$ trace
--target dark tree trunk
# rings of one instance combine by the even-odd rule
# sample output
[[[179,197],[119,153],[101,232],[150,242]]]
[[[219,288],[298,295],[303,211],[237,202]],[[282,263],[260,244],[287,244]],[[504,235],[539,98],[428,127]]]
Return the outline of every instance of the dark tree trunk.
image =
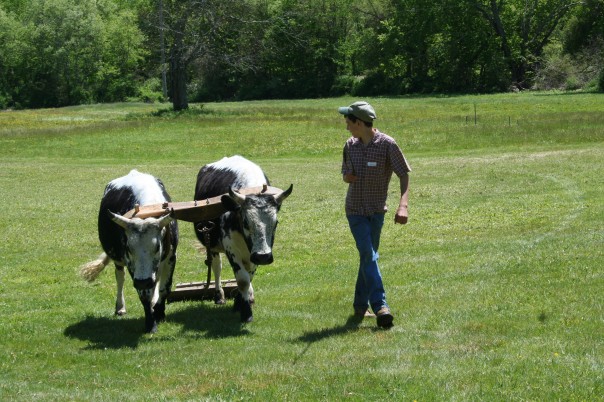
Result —
[[[170,73],[172,85],[171,90],[171,98],[174,110],[177,111],[188,109],[187,82],[186,67],[182,61],[179,61],[179,58],[173,54],[171,58],[170,69]]]
[[[184,29],[181,29],[176,32],[173,45],[171,49],[170,60],[171,93],[171,98],[174,110],[177,111],[188,109],[187,84],[187,61],[185,56],[184,41],[183,42]],[[184,23],[179,24],[184,27]]]

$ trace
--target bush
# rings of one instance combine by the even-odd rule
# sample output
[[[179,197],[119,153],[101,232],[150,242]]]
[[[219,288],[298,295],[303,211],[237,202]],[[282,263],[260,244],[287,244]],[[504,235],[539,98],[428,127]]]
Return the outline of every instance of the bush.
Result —
[[[160,78],[150,78],[143,83],[138,89],[138,100],[149,103],[160,102],[164,102],[165,100],[163,96],[161,82]]]
[[[336,77],[335,81],[330,91],[331,96],[339,96],[351,94],[353,87],[357,81],[356,77],[347,75],[345,75]]]
[[[360,96],[398,95],[406,93],[406,89],[408,88],[407,80],[403,78],[391,78],[387,77],[380,71],[369,72],[362,80],[355,82],[351,95]]]
[[[598,83],[598,91],[604,93],[604,68],[603,68],[600,73]]]

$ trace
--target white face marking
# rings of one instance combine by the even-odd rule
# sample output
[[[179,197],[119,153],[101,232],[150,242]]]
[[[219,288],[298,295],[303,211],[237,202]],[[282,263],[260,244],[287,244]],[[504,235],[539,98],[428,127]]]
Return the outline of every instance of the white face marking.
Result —
[[[127,244],[128,252],[126,255],[126,262],[129,269],[133,275],[133,279],[138,279],[143,280],[151,278],[154,282],[161,258],[162,246],[161,240],[162,236],[162,230],[159,225],[158,220],[153,218],[142,219],[134,218],[125,230],[127,239]]]
[[[272,252],[272,242],[277,223],[277,209],[267,205],[266,207],[260,208],[257,207],[245,208],[241,211],[244,217],[244,233],[247,238],[251,238],[252,242],[252,248],[251,253],[268,254]]]

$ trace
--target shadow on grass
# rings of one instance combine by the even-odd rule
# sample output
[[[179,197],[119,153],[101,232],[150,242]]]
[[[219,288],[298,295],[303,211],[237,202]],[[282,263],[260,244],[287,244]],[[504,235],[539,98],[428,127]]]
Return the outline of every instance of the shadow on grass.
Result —
[[[294,359],[293,364],[295,365],[304,355],[308,350],[312,344],[328,338],[345,335],[362,330],[375,331],[375,328],[363,327],[360,326],[363,320],[364,319],[351,315],[343,325],[337,326],[330,328],[326,328],[314,331],[305,332],[304,334],[296,338],[295,341],[302,342],[307,344],[303,351]]]
[[[360,325],[363,320],[353,315],[348,318],[345,324],[338,326],[307,332],[295,339],[300,342],[313,343],[328,338],[342,335],[357,331],[361,329]]]
[[[144,317],[130,318],[126,316],[120,317],[105,317],[87,316],[86,318],[66,328],[64,332],[65,337],[75,338],[90,343],[83,349],[104,349],[137,348],[139,344],[150,338],[144,331]],[[202,302],[191,305],[182,310],[171,313],[168,305],[166,312],[166,323],[174,323],[182,325],[182,333],[199,338],[222,338],[244,336],[250,333],[239,321],[239,314],[233,312],[230,305],[218,307]],[[162,323],[159,323],[157,333],[152,336],[162,339]]]

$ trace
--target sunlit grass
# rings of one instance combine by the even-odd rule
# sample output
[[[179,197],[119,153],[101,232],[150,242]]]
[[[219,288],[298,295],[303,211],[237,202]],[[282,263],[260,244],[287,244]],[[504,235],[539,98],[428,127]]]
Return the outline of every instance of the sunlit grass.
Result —
[[[53,110],[0,112],[0,200],[4,208],[0,226],[0,399],[5,400],[234,400],[597,400],[604,391],[603,309],[604,173],[604,97],[591,94],[514,94],[476,97],[373,99],[379,118],[377,126],[397,139],[412,165],[409,225],[394,227],[388,214],[380,249],[382,270],[396,325],[391,331],[379,331],[372,320],[355,327],[348,325],[357,260],[343,211],[344,186],[339,173],[341,148],[348,135],[336,107],[352,103],[350,98],[298,101],[273,101],[207,104],[177,115],[161,111],[166,105],[129,104],[97,105]],[[95,217],[106,182],[135,168],[161,177],[175,201],[191,200],[196,173],[201,165],[238,152],[263,166],[273,185],[284,188],[293,182],[294,191],[281,210],[273,265],[260,267],[255,281],[255,322],[242,327],[230,307],[197,302],[168,304],[166,321],[154,336],[143,335],[143,312],[129,281],[126,289],[128,316],[114,318],[115,280],[110,266],[93,285],[82,282],[76,267],[100,254]],[[183,221],[175,282],[204,280],[203,258],[195,252],[192,225]],[[397,195],[393,183],[390,200]]]

